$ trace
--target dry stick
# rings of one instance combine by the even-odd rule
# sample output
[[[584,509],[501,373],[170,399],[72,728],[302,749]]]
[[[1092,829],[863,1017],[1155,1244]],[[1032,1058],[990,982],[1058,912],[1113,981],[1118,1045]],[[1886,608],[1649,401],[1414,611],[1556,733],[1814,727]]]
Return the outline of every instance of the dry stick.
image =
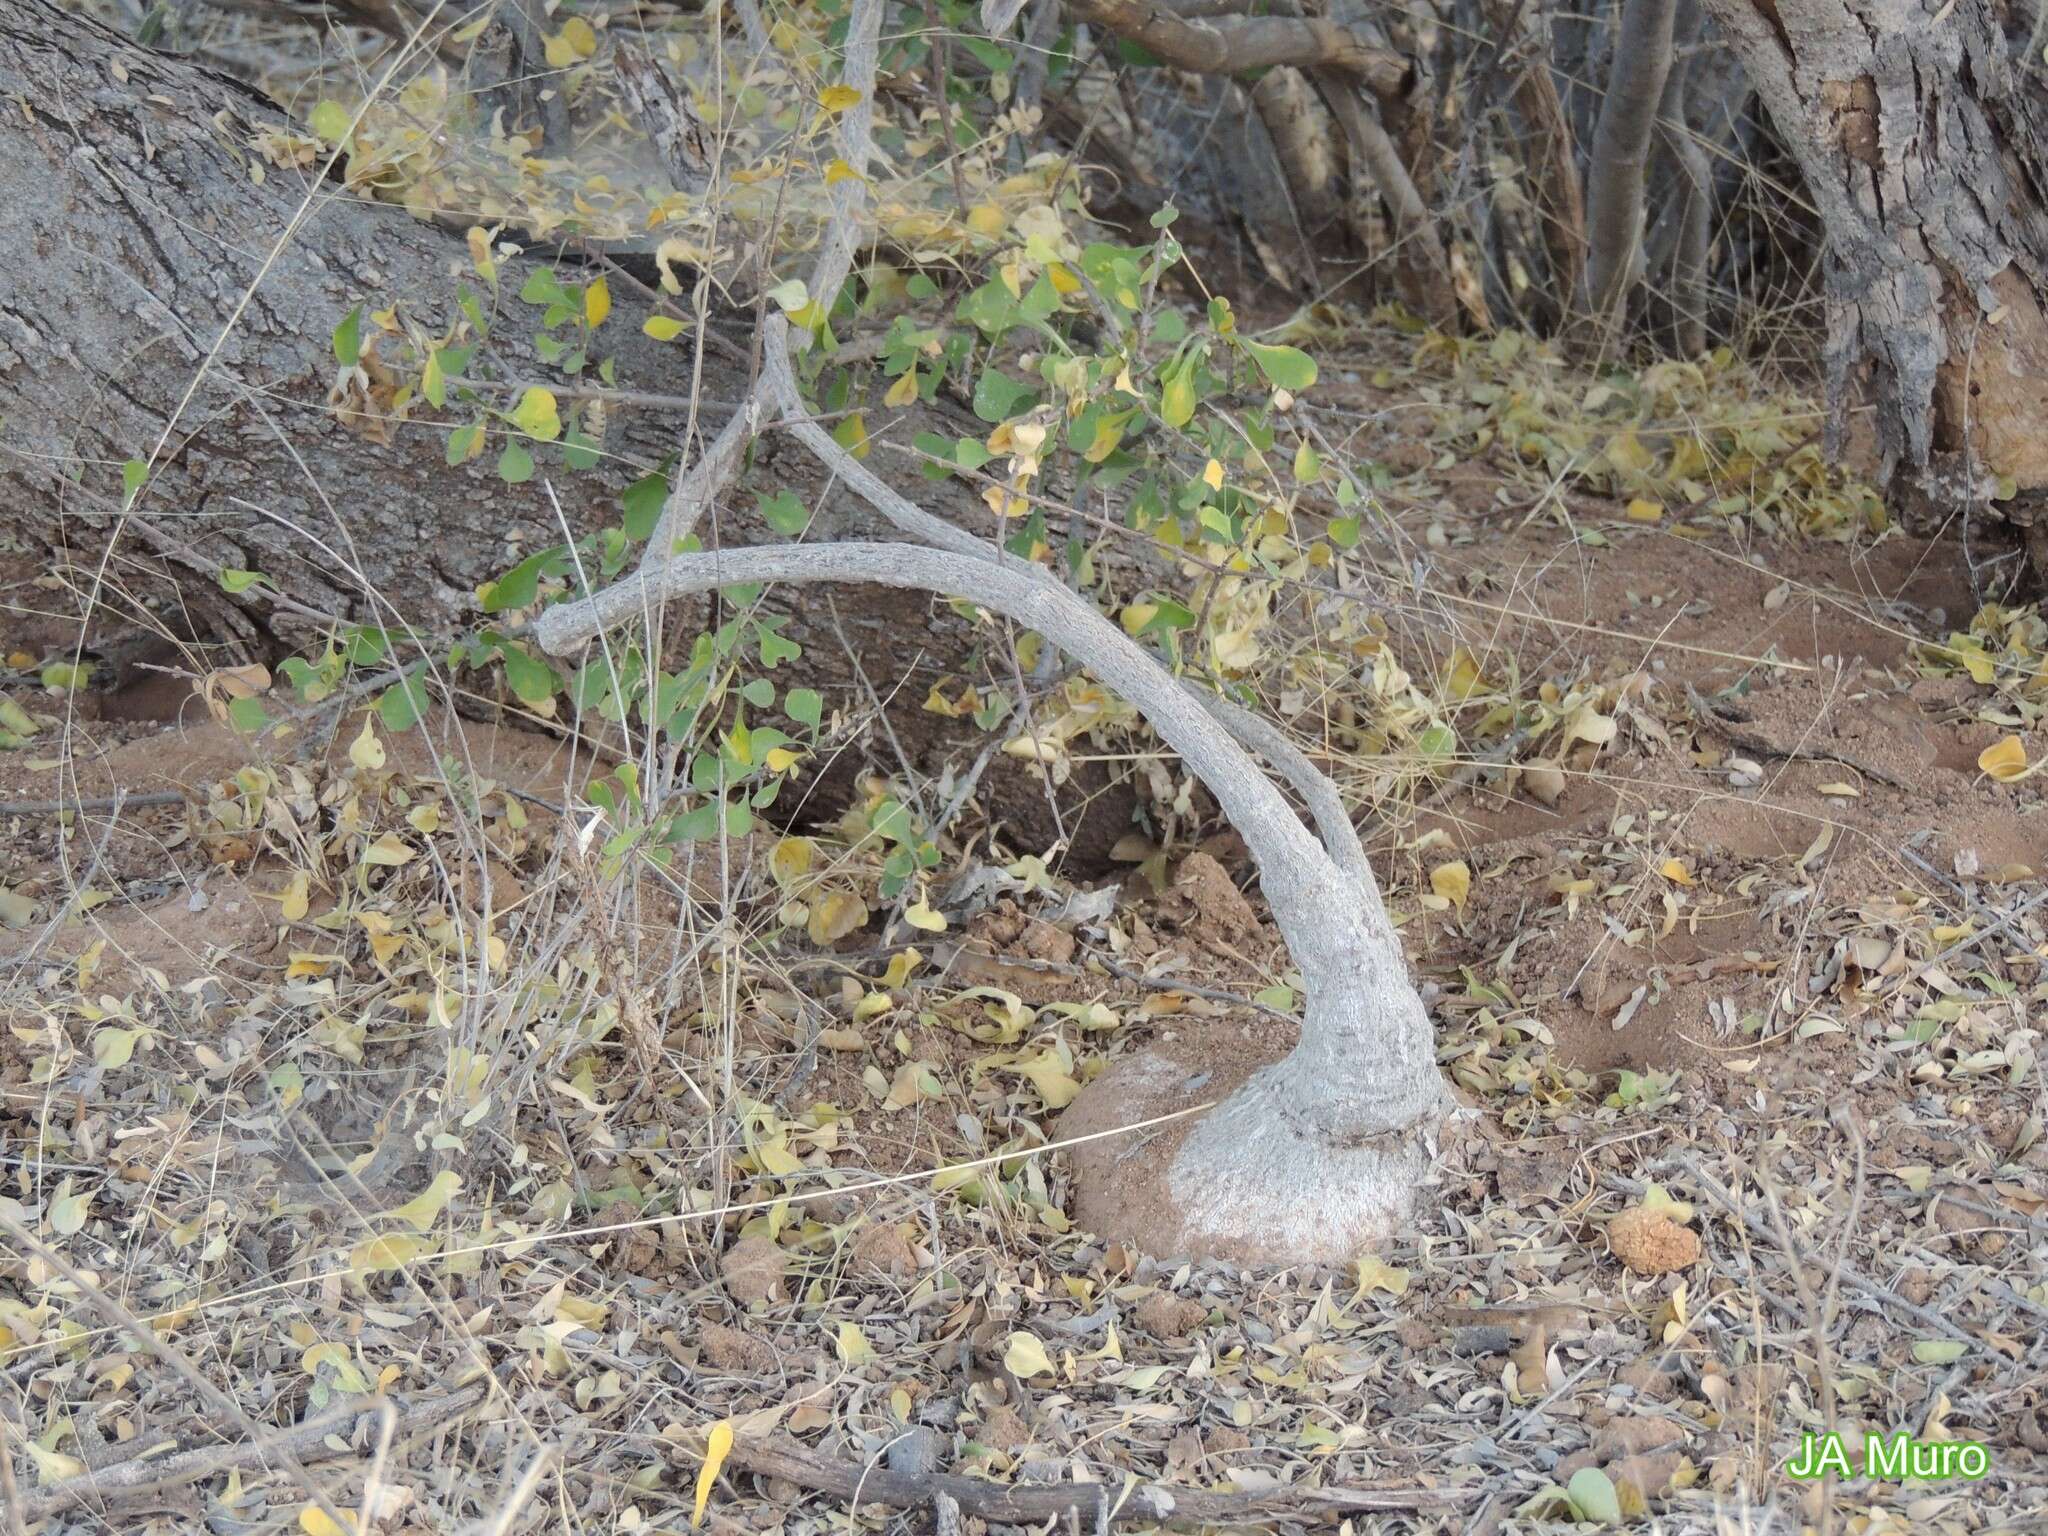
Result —
[[[4,1413],[0,1413],[0,1509],[5,1509],[7,1536],[26,1536],[26,1522],[29,1517],[24,1508],[14,1468],[12,1447],[10,1443],[10,1422]]]
[[[365,1415],[378,1416],[382,1408],[392,1409],[393,1435],[443,1423],[482,1399],[484,1389],[478,1385],[442,1397],[341,1406],[253,1442],[204,1447],[160,1457],[138,1457],[39,1491],[18,1507],[29,1521],[37,1521],[81,1504],[95,1503],[102,1511],[174,1487],[187,1486],[238,1465],[284,1451],[312,1463],[354,1454],[327,1446],[326,1437],[342,1425],[358,1423]]]
[[[185,803],[186,797],[181,791],[152,791],[73,799],[60,798],[52,800],[0,802],[0,816],[31,816],[67,813],[93,813],[166,806]]]
[[[955,135],[953,109],[950,96],[952,76],[950,40],[940,25],[932,0],[922,0],[923,17],[931,34],[931,45],[938,72],[938,108],[955,197],[963,218],[968,213],[969,205],[960,164],[960,149]]]
[[[1930,1328],[1982,1352],[1984,1344],[1943,1315],[1910,1302],[1843,1263],[1836,1268],[1836,1278],[1847,1287]],[[1779,1240],[1768,1223],[1749,1213],[1731,1191],[1690,1156],[1680,1156],[1666,1161],[1661,1165],[1682,1170],[1692,1176],[1728,1214],[1737,1218],[1755,1235],[1772,1244]],[[1804,1260],[1796,1250],[1785,1256],[1795,1267]]]
[[[1294,1488],[1242,1493],[1220,1493],[1136,1482],[1047,1485],[1007,1485],[952,1474],[899,1472],[818,1453],[784,1436],[733,1445],[729,1462],[760,1475],[776,1477],[843,1499],[900,1508],[922,1508],[941,1496],[952,1499],[963,1513],[1006,1525],[1041,1525],[1046,1521],[1085,1517],[1099,1528],[1120,1523],[1158,1524],[1171,1520],[1223,1525],[1336,1516],[1363,1511],[1445,1510],[1466,1507],[1480,1498],[1481,1489],[1406,1487],[1313,1489]]]
[[[105,1293],[58,1252],[48,1247],[4,1209],[0,1209],[0,1226],[80,1291],[92,1308],[118,1329],[129,1331],[147,1351],[173,1370],[223,1417],[239,1426],[251,1438],[262,1438],[267,1431],[247,1414],[240,1404],[159,1337],[153,1328],[137,1319],[129,1309]],[[290,1447],[278,1445],[273,1452],[304,1488],[313,1503],[341,1530],[350,1526]]]

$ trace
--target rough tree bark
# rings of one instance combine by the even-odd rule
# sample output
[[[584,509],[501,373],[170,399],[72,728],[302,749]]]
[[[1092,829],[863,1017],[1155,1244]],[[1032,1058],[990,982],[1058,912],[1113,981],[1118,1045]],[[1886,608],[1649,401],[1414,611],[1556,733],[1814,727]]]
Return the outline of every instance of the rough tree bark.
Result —
[[[1704,0],[1740,57],[1784,140],[1796,156],[1825,231],[1829,376],[1838,408],[1858,375],[1867,376],[1886,472],[1945,512],[1977,502],[2000,476],[2016,485],[2015,520],[2031,519],[2039,567],[2048,530],[2048,321],[2048,31],[2038,2],[2006,0]]]
[[[334,327],[354,307],[397,306],[437,334],[455,320],[458,283],[476,283],[462,238],[263,162],[251,146],[259,133],[291,126],[266,98],[185,60],[151,51],[49,0],[0,0],[0,400],[0,540],[66,576],[77,598],[96,602],[89,644],[131,625],[164,626],[220,664],[319,640],[323,613],[441,637],[475,624],[474,589],[563,535],[543,481],[552,478],[575,533],[616,522],[622,487],[675,453],[683,409],[621,402],[611,409],[600,467],[506,486],[492,469],[496,453],[451,469],[433,411],[384,429],[344,423],[328,404]],[[838,595],[835,611],[792,592],[767,599],[803,652],[804,679],[853,711],[866,706],[863,670],[882,694],[900,686],[917,700],[946,672],[1009,686],[990,631],[965,625],[945,603],[905,604],[900,595],[856,587]],[[773,440],[757,453],[741,493],[724,498],[705,521],[706,542],[748,542],[766,535],[751,492],[791,488],[816,514],[813,537],[892,538],[890,526],[853,498],[834,493],[809,457]],[[640,335],[645,308],[613,282],[619,389],[672,397],[689,389],[688,340],[662,347]],[[1042,848],[1056,834],[1036,775],[1004,759],[985,783],[1009,811],[1014,842]],[[896,711],[896,734],[923,772],[979,749],[972,726],[913,708]],[[498,340],[511,377],[560,384],[532,355],[518,261],[505,264]],[[870,462],[908,481],[959,526],[985,531],[991,520],[967,487],[923,482],[910,458],[881,443]],[[1129,796],[1076,793],[1064,828],[1080,844],[1106,846],[1129,827]],[[711,355],[704,369],[705,438],[746,390],[746,370]],[[291,603],[221,591],[222,569],[262,570]],[[123,463],[154,455],[150,481],[131,512],[121,513]],[[923,426],[957,435],[986,430],[963,413],[957,421],[904,418],[898,441]],[[680,605],[674,622],[686,634],[703,609]]]

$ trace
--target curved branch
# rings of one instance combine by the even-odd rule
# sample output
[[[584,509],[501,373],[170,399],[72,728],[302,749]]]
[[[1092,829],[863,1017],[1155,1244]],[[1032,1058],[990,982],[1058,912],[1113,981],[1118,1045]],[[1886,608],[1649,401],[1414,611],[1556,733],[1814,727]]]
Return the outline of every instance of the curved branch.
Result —
[[[1267,17],[1188,18],[1147,0],[1069,0],[1071,14],[1140,45],[1170,65],[1196,73],[1236,74],[1283,65],[1335,70],[1384,99],[1405,95],[1415,78],[1412,63],[1400,54],[1365,43],[1346,27],[1323,18]]]
[[[1293,900],[1327,885],[1336,868],[1276,789],[1226,733],[1215,729],[1207,712],[1140,646],[1088,602],[1039,568],[999,563],[959,552],[899,544],[849,542],[748,548],[676,555],[643,583],[628,581],[599,595],[599,603],[618,595],[635,602],[645,593],[658,602],[734,584],[768,581],[864,582],[963,597],[1028,626],[1086,664],[1100,679],[1137,707],[1217,798],[1254,853],[1276,918],[1290,942],[1322,947],[1309,933],[1287,934],[1308,915],[1298,911],[1282,916]],[[553,655],[573,649],[582,639],[575,626],[561,623],[559,606],[540,616],[535,637]]]

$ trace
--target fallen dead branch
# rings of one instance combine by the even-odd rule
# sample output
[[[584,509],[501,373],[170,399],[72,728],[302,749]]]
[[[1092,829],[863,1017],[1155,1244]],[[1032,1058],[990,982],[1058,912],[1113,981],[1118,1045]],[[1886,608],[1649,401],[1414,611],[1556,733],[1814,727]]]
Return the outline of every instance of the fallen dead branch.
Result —
[[[139,1456],[65,1481],[25,1497],[19,1508],[24,1521],[31,1524],[80,1505],[90,1505],[104,1513],[171,1488],[184,1487],[234,1467],[260,1463],[271,1456],[289,1455],[308,1465],[334,1460],[354,1452],[335,1448],[327,1442],[338,1433],[348,1442],[365,1419],[377,1420],[387,1407],[392,1413],[392,1439],[426,1428],[445,1424],[484,1397],[481,1384],[448,1394],[408,1400],[389,1399],[341,1406],[259,1440],[201,1447],[161,1456]]]
[[[1220,1493],[1137,1482],[1017,1486],[946,1473],[907,1473],[850,1461],[814,1451],[780,1435],[760,1442],[734,1444],[729,1463],[842,1499],[899,1508],[922,1508],[942,1498],[954,1501],[961,1513],[1004,1524],[1033,1524],[1076,1517],[1093,1521],[1097,1529],[1116,1524],[1186,1521],[1213,1524],[1335,1518],[1361,1511],[1449,1510],[1467,1508],[1480,1498],[1479,1489],[1406,1486],[1339,1488],[1286,1488],[1237,1493]]]

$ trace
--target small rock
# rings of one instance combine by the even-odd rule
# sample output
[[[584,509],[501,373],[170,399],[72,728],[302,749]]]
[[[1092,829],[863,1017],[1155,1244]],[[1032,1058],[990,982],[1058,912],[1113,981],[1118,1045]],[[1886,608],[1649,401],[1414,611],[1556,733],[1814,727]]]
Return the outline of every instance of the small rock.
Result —
[[[1680,1424],[1667,1418],[1639,1416],[1615,1419],[1601,1429],[1595,1445],[1603,1459],[1614,1460],[1659,1450],[1683,1441],[1686,1429]]]
[[[1156,1337],[1169,1339],[1180,1337],[1199,1325],[1209,1312],[1202,1303],[1183,1299],[1166,1292],[1157,1292],[1138,1305],[1135,1315],[1138,1324]]]
[[[738,1330],[708,1322],[700,1328],[700,1346],[703,1359],[717,1370],[761,1374],[774,1369],[777,1359],[775,1352],[765,1341]]]
[[[1017,1413],[1006,1405],[996,1404],[984,1410],[980,1425],[972,1437],[982,1444],[1006,1453],[1011,1452],[1030,1443],[1032,1437],[1029,1427]]]
[[[783,1249],[772,1238],[756,1235],[743,1238],[721,1257],[719,1267],[728,1293],[741,1305],[751,1305],[780,1297],[787,1260]]]
[[[914,1277],[918,1266],[915,1249],[897,1223],[884,1223],[867,1227],[856,1241],[852,1249],[851,1262],[855,1273],[902,1279]]]
[[[1676,1383],[1671,1373],[1659,1369],[1653,1359],[1646,1357],[1629,1363],[1618,1374],[1617,1379],[1621,1384],[1634,1388],[1642,1397],[1656,1401],[1667,1401],[1675,1395]]]
[[[1698,1235],[1663,1212],[1637,1208],[1622,1212],[1609,1223],[1607,1231],[1610,1250],[1636,1275],[1655,1276],[1690,1267],[1702,1256]]]

